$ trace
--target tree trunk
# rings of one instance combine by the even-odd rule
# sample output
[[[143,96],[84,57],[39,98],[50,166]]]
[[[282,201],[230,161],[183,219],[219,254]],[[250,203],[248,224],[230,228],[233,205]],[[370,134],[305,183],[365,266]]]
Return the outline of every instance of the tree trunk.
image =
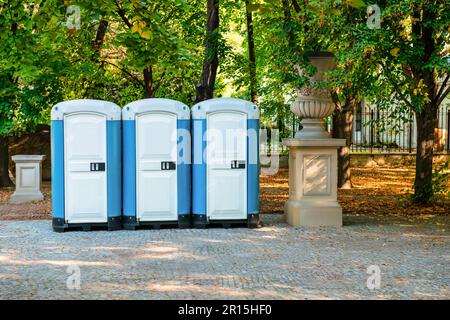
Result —
[[[295,52],[296,48],[296,37],[290,25],[291,23],[291,13],[290,4],[289,0],[282,0],[283,13],[284,17],[284,25],[283,27],[287,35],[288,43],[289,48]]]
[[[107,31],[108,26],[108,22],[109,21],[101,19],[99,23],[98,30],[97,28],[96,36],[93,42],[94,54],[95,54],[94,59],[98,60],[100,56],[100,50],[103,44]]]
[[[359,103],[356,98],[352,97],[346,99],[345,103],[341,107],[337,108],[333,117],[333,130],[332,134],[333,138],[346,139],[346,145],[338,148],[338,187],[344,189],[350,189],[352,186],[351,180],[350,157],[350,148],[352,135],[353,119],[353,115],[357,105]]]
[[[8,168],[9,162],[8,141],[7,137],[0,136],[0,187],[9,187],[13,185],[12,181],[9,177],[9,166]]]
[[[92,42],[92,47],[93,51],[92,56],[92,61],[99,64],[100,69],[104,70],[104,66],[105,62],[101,60],[101,48],[104,42],[108,27],[108,20],[101,19],[99,23],[96,34],[95,38]],[[86,98],[91,96],[95,96],[98,91],[97,90],[105,87],[105,83],[96,78],[93,81],[91,86],[85,90],[85,94],[83,96]]]
[[[249,0],[245,0],[246,8],[247,29],[248,41],[249,66],[249,76],[250,90],[251,100],[253,103],[257,103],[256,80],[256,59],[254,42],[253,29],[253,23],[252,14],[249,10]]]
[[[144,97],[147,98],[152,98],[154,97],[153,82],[153,77],[152,66],[149,66],[143,70],[144,78]]]
[[[432,168],[433,158],[434,136],[434,131],[437,126],[438,112],[438,107],[428,105],[420,112],[416,111],[417,135],[416,167],[414,187],[415,193],[414,198],[415,202],[423,204],[429,202],[429,201],[433,195],[432,184]]]
[[[438,106],[436,98],[437,94],[437,80],[435,72],[422,67],[431,63],[433,54],[436,49],[435,40],[433,36],[434,32],[432,23],[435,19],[435,13],[427,5],[422,8],[417,6],[414,12],[414,21],[412,25],[412,33],[420,40],[423,45],[423,54],[420,61],[410,67],[416,84],[417,83],[423,82],[427,95],[431,102],[424,105],[423,108],[415,110],[417,129],[417,140],[416,167],[414,187],[414,202],[424,204],[429,202],[433,196],[432,179],[432,171],[434,140],[434,132],[438,124]]]
[[[205,57],[203,65],[202,77],[200,83],[196,87],[196,102],[204,101],[213,97],[215,83],[218,65],[218,45],[219,11],[219,0],[207,0],[207,21],[206,25],[207,35],[205,47]]]
[[[277,118],[276,116],[277,122],[277,127],[279,131],[279,135],[280,137],[284,137],[285,129],[285,121],[283,112],[281,110],[277,112]]]

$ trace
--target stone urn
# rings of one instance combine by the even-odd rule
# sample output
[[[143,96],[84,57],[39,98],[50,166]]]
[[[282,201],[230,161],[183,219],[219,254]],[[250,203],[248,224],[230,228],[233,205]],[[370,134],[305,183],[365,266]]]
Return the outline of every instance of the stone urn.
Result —
[[[312,139],[331,138],[327,131],[323,127],[323,119],[333,113],[335,106],[330,97],[329,96],[329,89],[325,88],[320,89],[310,85],[307,85],[298,90],[297,99],[292,104],[290,110],[296,115],[301,117],[303,128],[295,134],[295,138],[306,139]],[[309,62],[317,68],[317,72],[310,78],[310,82],[314,84],[324,80],[324,72],[331,70],[335,67],[334,57],[331,53],[325,52],[320,52],[309,55]]]

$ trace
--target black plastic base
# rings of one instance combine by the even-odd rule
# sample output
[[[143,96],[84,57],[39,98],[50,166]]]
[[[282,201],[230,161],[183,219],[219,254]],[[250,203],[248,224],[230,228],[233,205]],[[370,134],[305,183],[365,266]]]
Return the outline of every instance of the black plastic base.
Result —
[[[218,225],[223,227],[224,228],[230,228],[233,226],[247,226],[247,220],[245,219],[238,219],[234,220],[209,220],[209,225],[216,226]]]
[[[186,229],[191,227],[191,215],[189,214],[185,214],[181,215],[178,215],[178,227],[181,229]]]
[[[137,221],[136,217],[132,217],[126,216],[123,217],[123,228],[126,230],[135,230],[140,227],[147,227],[155,229],[159,229],[164,226],[170,226],[182,228],[190,228],[190,214],[184,215],[178,215],[178,221]]]
[[[64,232],[68,230],[76,229],[85,231],[89,231],[95,228],[105,228],[109,231],[124,229],[127,230],[135,230],[139,227],[150,227],[154,229],[159,229],[163,226],[177,226],[182,229],[191,227],[203,229],[209,224],[216,225],[221,225],[225,228],[229,228],[233,225],[242,225],[246,224],[249,228],[257,228],[260,226],[259,221],[259,214],[249,214],[248,219],[232,220],[212,220],[208,221],[206,215],[193,215],[186,214],[178,216],[178,221],[158,221],[152,222],[150,221],[138,222],[135,217],[123,216],[125,217],[116,217],[108,218],[108,223],[82,223],[66,224],[63,218],[54,218],[52,223],[54,232]]]
[[[139,225],[135,217],[123,216],[123,229],[128,230],[135,230]]]
[[[207,215],[201,215],[193,214],[192,217],[192,224],[194,228],[203,229],[205,228],[208,223],[206,216]]]
[[[260,227],[260,221],[259,214],[249,214],[248,217],[247,222],[248,228],[256,228]]]
[[[53,218],[52,222],[53,230],[54,232],[58,232],[61,233],[65,231],[68,227],[68,224],[65,224],[64,219],[62,218]]]
[[[205,215],[192,215],[192,223],[195,228],[204,228],[208,225],[220,225],[224,228],[229,228],[232,226],[247,225],[248,228],[257,228],[260,226],[259,221],[259,214],[249,214],[247,219],[225,220],[207,220]]]
[[[65,223],[65,220],[62,218],[53,218],[52,225],[54,231],[60,233],[71,230],[78,230],[89,231],[93,229],[106,229],[109,231],[122,230],[122,221],[121,217],[110,217],[106,223]]]

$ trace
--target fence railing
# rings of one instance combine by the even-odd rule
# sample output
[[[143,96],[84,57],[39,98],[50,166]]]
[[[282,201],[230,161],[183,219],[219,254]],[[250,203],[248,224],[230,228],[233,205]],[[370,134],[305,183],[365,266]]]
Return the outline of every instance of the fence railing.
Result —
[[[417,145],[416,138],[417,127],[412,113],[393,119],[392,115],[387,111],[377,110],[369,110],[371,111],[356,112],[354,116],[353,128],[351,140],[351,152],[356,153],[415,153]],[[441,153],[450,154],[450,109],[446,109],[440,108],[438,115],[438,126],[435,130],[434,139],[434,152],[438,154]],[[281,138],[277,135],[275,140],[272,136],[275,129],[264,129],[265,133],[261,137],[261,145],[260,150],[261,154],[280,153],[287,151],[285,146],[281,142]],[[292,130],[289,134],[292,138],[298,128],[293,121]],[[332,119],[328,119],[327,124],[327,128],[331,133],[332,129]]]
[[[355,113],[355,118],[351,144],[351,152],[357,152],[380,153],[411,153],[416,152],[417,145],[416,134],[417,128],[413,113],[405,115],[393,120],[388,111],[372,110],[366,112]],[[438,126],[435,130],[434,135],[434,149],[435,153],[450,153],[450,110],[440,109],[438,116]]]

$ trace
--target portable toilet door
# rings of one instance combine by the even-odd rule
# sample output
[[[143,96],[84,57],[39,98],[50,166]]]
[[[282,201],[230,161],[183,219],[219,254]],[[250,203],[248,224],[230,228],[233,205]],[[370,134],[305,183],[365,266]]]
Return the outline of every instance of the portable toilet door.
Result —
[[[209,223],[219,223],[226,226],[232,223],[247,223],[249,227],[257,227],[259,219],[259,111],[256,105],[245,100],[229,98],[218,98],[201,102],[192,107],[193,172],[193,187],[192,219],[195,227],[203,227]]]
[[[158,228],[162,225],[177,224],[182,228],[190,226],[190,175],[191,152],[190,129],[190,108],[183,103],[169,99],[151,98],[133,102],[125,106],[122,111],[123,129],[124,165],[123,170],[124,228],[132,230],[139,226],[146,225]]]
[[[87,231],[94,226],[104,226],[111,230],[121,229],[121,223],[121,108],[114,103],[98,100],[83,99],[62,102],[55,105],[51,112],[52,180],[52,204],[53,226],[54,231],[61,232],[68,228],[75,227],[80,227]]]

